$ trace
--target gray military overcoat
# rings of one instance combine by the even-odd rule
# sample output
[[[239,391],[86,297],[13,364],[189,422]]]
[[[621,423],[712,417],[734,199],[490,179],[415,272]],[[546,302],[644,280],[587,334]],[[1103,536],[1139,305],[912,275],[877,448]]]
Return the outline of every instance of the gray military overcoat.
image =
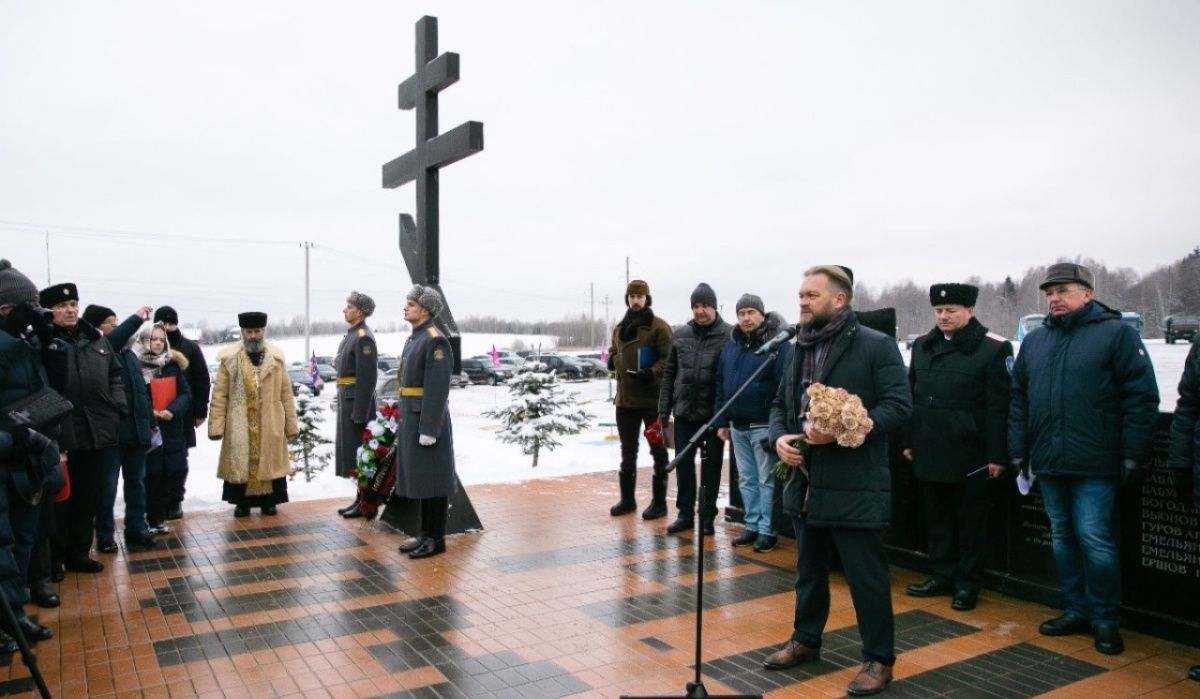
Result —
[[[448,407],[450,380],[454,360],[450,343],[429,320],[414,329],[403,350],[399,372],[401,379],[399,407],[400,419],[397,452],[397,472],[395,490],[397,496],[414,499],[448,497],[454,493],[456,479],[451,422]],[[436,444],[429,446],[420,446],[419,435],[436,437]]]
[[[357,450],[362,443],[363,426],[375,416],[375,391],[378,357],[374,335],[363,321],[350,327],[340,344],[335,361],[338,379],[337,387],[336,476],[348,478],[355,467]]]

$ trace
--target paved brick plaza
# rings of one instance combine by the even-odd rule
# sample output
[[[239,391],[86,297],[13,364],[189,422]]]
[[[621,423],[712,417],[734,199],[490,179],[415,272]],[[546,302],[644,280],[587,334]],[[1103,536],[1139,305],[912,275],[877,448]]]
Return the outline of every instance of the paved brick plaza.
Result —
[[[450,537],[446,555],[413,562],[395,549],[402,537],[375,524],[341,520],[333,511],[342,501],[287,503],[276,518],[235,519],[229,514],[189,514],[175,526],[168,551],[102,556],[109,569],[98,575],[69,574],[61,588],[64,605],[37,614],[57,635],[37,648],[42,668],[55,697],[186,697],[252,696],[415,697],[614,697],[624,693],[680,695],[692,675],[694,567],[692,538],[664,535],[665,519],[650,524],[635,516],[612,519],[606,511],[617,496],[615,473],[475,487],[469,491],[487,532]],[[953,613],[946,598],[916,599],[903,596],[903,586],[920,579],[916,573],[893,569],[898,651],[895,680],[884,697],[968,696],[1196,697],[1200,686],[1183,678],[1200,651],[1143,635],[1126,632],[1127,653],[1112,658],[1093,651],[1090,637],[1042,638],[1036,628],[1053,610],[986,592],[975,612]],[[848,590],[835,573],[834,608],[821,662],[784,672],[764,672],[760,659],[789,636],[791,622],[794,545],[789,539],[765,556],[728,546],[741,527],[720,523],[706,562],[705,684],[710,692],[761,692],[772,697],[841,696],[859,661]],[[29,695],[33,683],[15,655],[0,678],[0,695]]]

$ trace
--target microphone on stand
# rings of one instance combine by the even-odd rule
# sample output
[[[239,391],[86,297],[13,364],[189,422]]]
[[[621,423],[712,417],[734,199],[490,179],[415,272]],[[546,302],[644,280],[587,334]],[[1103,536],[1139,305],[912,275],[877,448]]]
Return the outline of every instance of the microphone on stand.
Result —
[[[787,327],[759,348],[754,354],[761,355],[775,351],[780,345],[785,343],[791,339],[798,333],[798,324]]]

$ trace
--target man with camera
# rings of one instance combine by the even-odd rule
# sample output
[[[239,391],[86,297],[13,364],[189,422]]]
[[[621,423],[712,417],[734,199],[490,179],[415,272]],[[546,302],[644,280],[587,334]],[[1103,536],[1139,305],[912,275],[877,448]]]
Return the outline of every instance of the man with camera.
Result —
[[[52,342],[50,322],[39,307],[36,286],[6,260],[0,260],[0,413],[0,512],[0,587],[23,635],[30,641],[46,640],[53,635],[49,629],[34,622],[26,616],[24,605],[29,599],[25,584],[30,554],[38,524],[38,513],[47,474],[53,473],[59,462],[58,446],[45,432],[52,432],[53,425],[31,424],[30,413],[11,407],[48,387],[48,381],[41,357],[42,350]],[[0,631],[0,651],[12,652],[17,649],[14,640]]]

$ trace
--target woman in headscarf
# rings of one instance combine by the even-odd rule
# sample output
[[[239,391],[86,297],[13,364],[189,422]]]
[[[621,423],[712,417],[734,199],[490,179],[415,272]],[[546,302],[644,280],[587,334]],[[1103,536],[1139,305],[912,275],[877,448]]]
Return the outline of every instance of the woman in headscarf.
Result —
[[[166,486],[172,474],[180,475],[185,467],[187,441],[184,422],[188,419],[191,393],[185,374],[189,362],[182,353],[170,348],[166,332],[161,323],[157,323],[141,332],[135,350],[139,360],[144,381],[150,389],[153,413],[160,438],[161,446],[152,446],[147,458],[145,479],[147,504],[147,520],[151,534],[165,534],[168,530],[164,523],[168,496]]]

